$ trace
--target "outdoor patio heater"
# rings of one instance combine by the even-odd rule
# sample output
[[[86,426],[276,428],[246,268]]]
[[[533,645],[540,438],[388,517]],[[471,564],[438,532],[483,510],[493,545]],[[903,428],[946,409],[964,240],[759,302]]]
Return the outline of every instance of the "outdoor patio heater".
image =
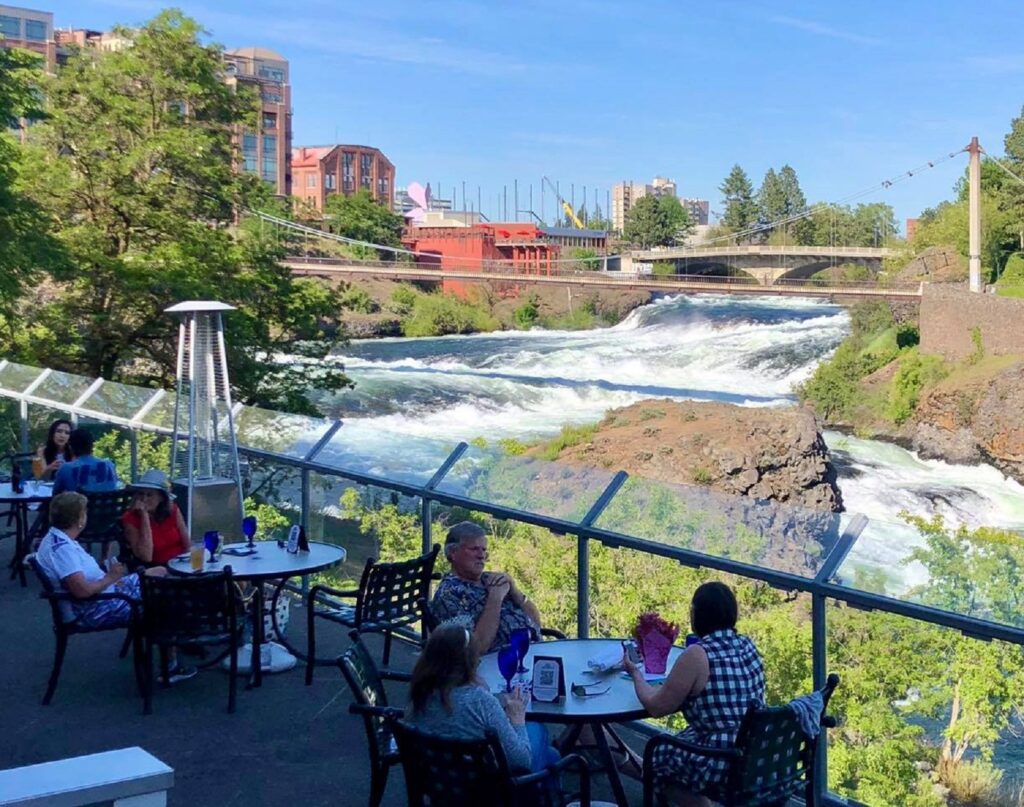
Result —
[[[242,540],[241,523],[243,517],[240,472],[234,425],[223,328],[222,313],[235,307],[216,301],[186,301],[167,308],[166,312],[180,317],[171,464],[172,489],[182,510],[193,542],[201,542],[206,531],[217,530],[225,541]]]

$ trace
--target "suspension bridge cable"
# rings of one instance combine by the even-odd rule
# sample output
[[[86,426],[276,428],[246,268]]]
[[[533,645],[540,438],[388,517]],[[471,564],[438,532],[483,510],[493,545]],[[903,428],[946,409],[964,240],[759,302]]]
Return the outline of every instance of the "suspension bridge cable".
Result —
[[[980,147],[980,151],[986,155],[991,160],[1003,171],[1012,178],[1023,185],[1024,185],[1024,179],[1006,167],[1002,160],[990,154],[982,147]]]

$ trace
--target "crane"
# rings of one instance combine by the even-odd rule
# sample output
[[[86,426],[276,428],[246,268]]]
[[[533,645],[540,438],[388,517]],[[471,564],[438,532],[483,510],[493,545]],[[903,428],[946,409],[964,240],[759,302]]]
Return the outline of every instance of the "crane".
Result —
[[[547,176],[543,176],[542,180],[551,190],[554,193],[567,217],[571,220],[576,228],[581,229],[586,229],[583,223],[578,217],[572,207],[559,193],[555,186]]]

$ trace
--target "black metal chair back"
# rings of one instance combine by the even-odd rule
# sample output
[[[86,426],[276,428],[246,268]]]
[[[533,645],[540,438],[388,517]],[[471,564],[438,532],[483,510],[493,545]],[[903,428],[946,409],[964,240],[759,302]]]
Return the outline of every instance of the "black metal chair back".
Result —
[[[390,767],[399,761],[398,753],[393,747],[393,735],[390,722],[386,718],[384,710],[388,705],[383,680],[369,652],[359,638],[358,632],[352,631],[353,644],[338,658],[337,662],[353,696],[356,712],[362,715],[369,750],[371,773],[371,785],[370,806],[376,807],[382,800]]]
[[[61,604],[70,604],[74,599],[71,594],[54,586],[38,562],[34,555],[29,555],[27,559],[42,586],[41,597],[47,600],[51,608],[52,624],[56,639],[55,658],[42,703],[47,706],[52,701],[59,679],[69,636],[84,633],[94,633],[121,629],[125,626],[116,626],[96,628],[81,624],[76,618],[67,618]],[[142,680],[140,676],[141,654],[141,646],[138,640],[138,613],[137,604],[127,596],[119,593],[100,594],[94,596],[91,600],[117,600],[126,601],[131,605],[132,616],[120,654],[122,658],[127,654],[129,644],[133,644],[135,648],[134,660],[137,682],[142,690]]]
[[[817,743],[826,741],[823,732],[812,740],[805,734],[795,711],[788,705],[768,708],[751,708],[742,721],[734,747],[725,749],[701,747],[670,735],[658,737],[650,741],[644,755],[644,803],[649,807],[653,804],[654,785],[651,762],[655,746],[665,744],[677,746],[693,753],[714,757],[727,757],[730,761],[726,781],[722,785],[709,790],[703,794],[725,806],[766,807],[783,804],[803,788],[807,807],[816,805],[813,780]],[[823,703],[820,725],[828,729],[836,725],[835,719],[825,714],[832,694],[839,683],[839,675],[831,674],[821,692]]]
[[[152,646],[199,646],[228,643],[230,656],[229,695],[228,711],[233,713],[235,706],[238,646],[240,642],[242,622],[239,618],[244,609],[229,565],[219,574],[207,574],[190,577],[170,576],[162,577],[141,575],[142,611],[142,633],[145,644],[147,679],[145,712],[151,712]],[[164,678],[168,674],[166,656],[162,654]]]
[[[507,760],[495,734],[490,731],[484,739],[468,740],[447,738],[423,732],[402,720],[396,720],[393,725],[407,786],[408,804],[412,807],[471,807],[477,805],[507,805],[511,807],[514,803]]]
[[[133,493],[127,489],[105,492],[84,492],[88,500],[87,525],[78,538],[79,542],[87,546],[96,543],[105,543],[116,540],[123,547],[124,539],[121,518],[130,506]]]

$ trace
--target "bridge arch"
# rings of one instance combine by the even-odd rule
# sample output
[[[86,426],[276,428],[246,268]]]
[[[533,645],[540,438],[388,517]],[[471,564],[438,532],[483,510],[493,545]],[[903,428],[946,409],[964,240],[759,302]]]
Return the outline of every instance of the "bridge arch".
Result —
[[[757,275],[744,268],[739,268],[732,262],[720,258],[716,259],[678,259],[671,261],[675,265],[677,274],[696,275],[702,275],[718,277],[736,276],[756,279]]]

